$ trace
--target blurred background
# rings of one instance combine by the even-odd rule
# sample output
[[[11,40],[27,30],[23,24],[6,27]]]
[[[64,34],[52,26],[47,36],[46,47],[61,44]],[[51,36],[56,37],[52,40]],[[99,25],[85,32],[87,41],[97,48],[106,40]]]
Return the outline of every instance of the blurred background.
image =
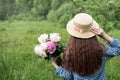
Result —
[[[104,28],[107,33],[111,36],[119,39],[120,41],[120,0],[0,0],[0,80],[63,80],[55,74],[55,71],[51,64],[51,61],[47,61],[40,57],[34,53],[34,47],[38,44],[38,40],[36,39],[41,35],[39,34],[57,32],[61,34],[62,39],[61,41],[65,46],[69,38],[69,34],[67,33],[65,28],[68,21],[73,18],[74,15],[78,13],[87,13],[89,14],[99,23],[100,27]],[[108,61],[106,69],[106,78],[109,80],[119,80],[120,78],[120,61],[119,63],[120,57],[116,57]],[[108,44],[102,40],[100,41],[104,43],[104,44]]]
[[[52,22],[58,23],[64,26],[68,20],[70,20],[76,13],[83,12],[89,13],[91,15],[99,22],[101,26],[105,26],[103,27],[108,31],[114,28],[119,29],[119,27],[118,27],[120,23],[119,24],[120,18],[120,0],[96,0],[76,0],[0,0],[0,19],[1,21],[6,20],[18,20],[31,21],[35,21],[48,20]]]

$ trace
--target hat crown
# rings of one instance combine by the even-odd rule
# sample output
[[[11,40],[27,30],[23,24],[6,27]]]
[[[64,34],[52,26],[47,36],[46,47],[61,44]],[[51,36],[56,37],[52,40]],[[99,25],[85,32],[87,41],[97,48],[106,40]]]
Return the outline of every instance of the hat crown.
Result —
[[[92,17],[88,14],[84,13],[79,13],[78,15],[77,13],[73,19],[73,22],[75,26],[81,29],[89,29],[91,26],[93,22],[93,21]]]

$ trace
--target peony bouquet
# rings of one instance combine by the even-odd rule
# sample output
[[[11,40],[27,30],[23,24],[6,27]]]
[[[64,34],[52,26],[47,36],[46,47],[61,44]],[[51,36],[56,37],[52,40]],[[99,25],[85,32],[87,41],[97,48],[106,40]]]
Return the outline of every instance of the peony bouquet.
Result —
[[[42,57],[48,58],[52,57],[56,57],[56,56],[60,55],[60,52],[61,54],[64,50],[63,44],[60,43],[61,37],[59,33],[50,33],[50,35],[46,34],[41,34],[38,38],[39,44],[37,46],[36,45],[34,49],[35,53]]]

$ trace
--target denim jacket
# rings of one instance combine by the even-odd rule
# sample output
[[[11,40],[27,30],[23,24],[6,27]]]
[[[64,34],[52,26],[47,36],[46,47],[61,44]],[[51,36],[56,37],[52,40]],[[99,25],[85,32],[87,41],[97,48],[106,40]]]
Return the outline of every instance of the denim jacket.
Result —
[[[97,72],[93,74],[85,76],[78,75],[78,74],[71,71],[68,71],[64,70],[60,65],[56,70],[56,74],[57,74],[65,80],[105,80],[105,65],[106,61],[115,56],[116,56],[120,55],[120,43],[117,39],[113,39],[113,41],[109,43],[108,47],[107,45],[105,51],[104,52],[105,54],[103,58],[101,69]]]

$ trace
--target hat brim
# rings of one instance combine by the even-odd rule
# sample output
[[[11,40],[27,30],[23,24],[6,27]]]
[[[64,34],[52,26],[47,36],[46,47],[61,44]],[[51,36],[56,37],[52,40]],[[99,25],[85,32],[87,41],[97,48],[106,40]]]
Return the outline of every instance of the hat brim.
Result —
[[[90,31],[90,30],[86,32],[82,33],[78,32],[80,31],[75,30],[75,25],[73,23],[73,19],[69,21],[66,27],[67,30],[69,34],[75,37],[82,38],[89,38],[95,36],[95,34]],[[93,23],[91,27],[91,28],[94,27],[98,28],[99,27],[98,23],[94,20],[93,19]]]

